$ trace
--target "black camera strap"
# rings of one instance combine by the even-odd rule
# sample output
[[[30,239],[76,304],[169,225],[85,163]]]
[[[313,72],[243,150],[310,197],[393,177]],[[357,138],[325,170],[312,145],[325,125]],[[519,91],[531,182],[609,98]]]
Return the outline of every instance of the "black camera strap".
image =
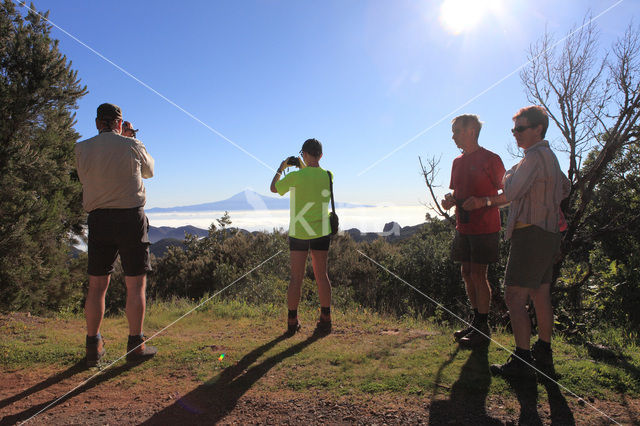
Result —
[[[330,186],[330,191],[332,210],[332,211],[335,216],[335,205],[334,201],[333,188],[331,172],[327,170],[328,176],[329,176]]]

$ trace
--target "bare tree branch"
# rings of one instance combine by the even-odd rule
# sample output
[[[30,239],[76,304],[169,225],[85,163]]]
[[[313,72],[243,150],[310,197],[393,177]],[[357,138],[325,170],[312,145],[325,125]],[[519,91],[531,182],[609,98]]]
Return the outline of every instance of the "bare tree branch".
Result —
[[[597,30],[587,15],[581,27],[572,29],[560,52],[556,52],[553,36],[547,32],[538,43],[531,46],[529,54],[531,65],[521,73],[521,79],[525,87],[528,99],[547,108],[551,120],[560,130],[567,146],[561,150],[568,153],[570,166],[567,175],[573,183],[580,183],[580,166],[583,155],[595,146],[598,123],[597,117],[607,96],[607,89],[602,80],[602,74],[605,69],[606,59],[597,60]]]
[[[569,229],[565,237],[569,249],[578,228],[584,221],[595,189],[614,159],[626,145],[637,142],[637,123],[640,118],[640,37],[638,29],[630,26],[625,33],[614,45],[609,56],[604,54],[602,59],[598,59],[598,31],[588,15],[580,28],[571,31],[560,49],[556,49],[553,37],[548,31],[538,42],[531,46],[529,53],[530,65],[520,73],[528,100],[543,106],[548,110],[551,121],[560,129],[563,139],[564,151],[569,154],[569,169],[567,174],[572,183],[568,205],[572,207],[569,216]],[[593,160],[585,167],[582,163],[583,157],[593,150],[597,151]]]
[[[419,157],[419,161],[421,166],[422,173],[436,208],[432,210],[434,210],[441,216],[445,218],[449,223],[455,226],[455,221],[447,212],[442,209],[434,191],[434,182],[438,172],[438,166],[441,158],[436,159],[433,157],[427,161],[428,169],[424,166],[422,162],[421,157]]]

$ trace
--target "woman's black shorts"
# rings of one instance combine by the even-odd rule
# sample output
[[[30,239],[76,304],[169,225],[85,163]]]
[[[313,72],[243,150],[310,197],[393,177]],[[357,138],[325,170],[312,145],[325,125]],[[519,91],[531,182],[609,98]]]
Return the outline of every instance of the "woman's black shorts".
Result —
[[[309,249],[314,250],[319,250],[328,251],[330,244],[330,235],[328,235],[323,237],[306,240],[289,237],[289,247],[291,251],[308,251]]]

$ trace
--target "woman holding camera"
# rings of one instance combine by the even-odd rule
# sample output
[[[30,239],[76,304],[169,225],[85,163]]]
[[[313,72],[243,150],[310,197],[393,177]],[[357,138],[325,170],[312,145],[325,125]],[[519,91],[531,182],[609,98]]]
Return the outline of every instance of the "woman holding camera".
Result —
[[[303,164],[295,157],[290,157],[283,161],[273,179],[270,188],[271,192],[283,195],[290,191],[290,215],[289,238],[291,278],[287,296],[288,300],[288,324],[287,333],[292,335],[301,329],[297,316],[297,311],[301,295],[301,286],[304,276],[307,257],[310,249],[314,274],[317,283],[321,312],[316,328],[318,332],[329,333],[331,329],[331,286],[327,273],[327,262],[331,231],[328,208],[331,197],[329,172],[318,166],[322,155],[322,145],[317,139],[308,139],[304,143],[300,152]],[[294,165],[300,169],[289,173],[280,180],[283,170]]]

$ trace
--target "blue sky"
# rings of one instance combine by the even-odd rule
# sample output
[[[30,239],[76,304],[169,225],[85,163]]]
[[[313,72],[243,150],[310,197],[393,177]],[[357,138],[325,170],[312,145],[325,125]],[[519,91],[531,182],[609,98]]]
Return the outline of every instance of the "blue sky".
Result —
[[[516,162],[507,152],[507,146],[513,144],[511,115],[528,103],[517,73],[438,124],[432,125],[526,62],[527,49],[547,28],[561,38],[590,11],[595,15],[618,4],[596,21],[601,33],[601,48],[604,53],[640,10],[640,2],[633,0],[584,1],[580,0],[547,1],[499,0],[472,3],[489,5],[473,13],[481,19],[457,34],[444,25],[440,16],[442,1],[285,1],[104,2],[36,0],[36,9],[50,11],[50,20],[275,169],[286,156],[296,154],[306,138],[315,137],[323,143],[325,153],[320,165],[335,172],[335,196],[343,202],[417,204],[428,200],[417,157],[441,156],[439,182],[447,188],[452,158],[460,154],[451,140],[450,119],[461,113],[477,113],[485,123],[479,143],[502,156],[507,169]],[[273,172],[55,27],[52,32],[90,92],[79,102],[76,129],[85,138],[95,135],[95,108],[102,102],[115,102],[140,131],[138,135],[156,161],[156,176],[146,182],[149,208],[202,203],[224,199],[248,187],[266,195]],[[360,173],[398,146],[433,125],[430,130],[386,160]],[[559,137],[554,127],[548,133],[550,140]]]

